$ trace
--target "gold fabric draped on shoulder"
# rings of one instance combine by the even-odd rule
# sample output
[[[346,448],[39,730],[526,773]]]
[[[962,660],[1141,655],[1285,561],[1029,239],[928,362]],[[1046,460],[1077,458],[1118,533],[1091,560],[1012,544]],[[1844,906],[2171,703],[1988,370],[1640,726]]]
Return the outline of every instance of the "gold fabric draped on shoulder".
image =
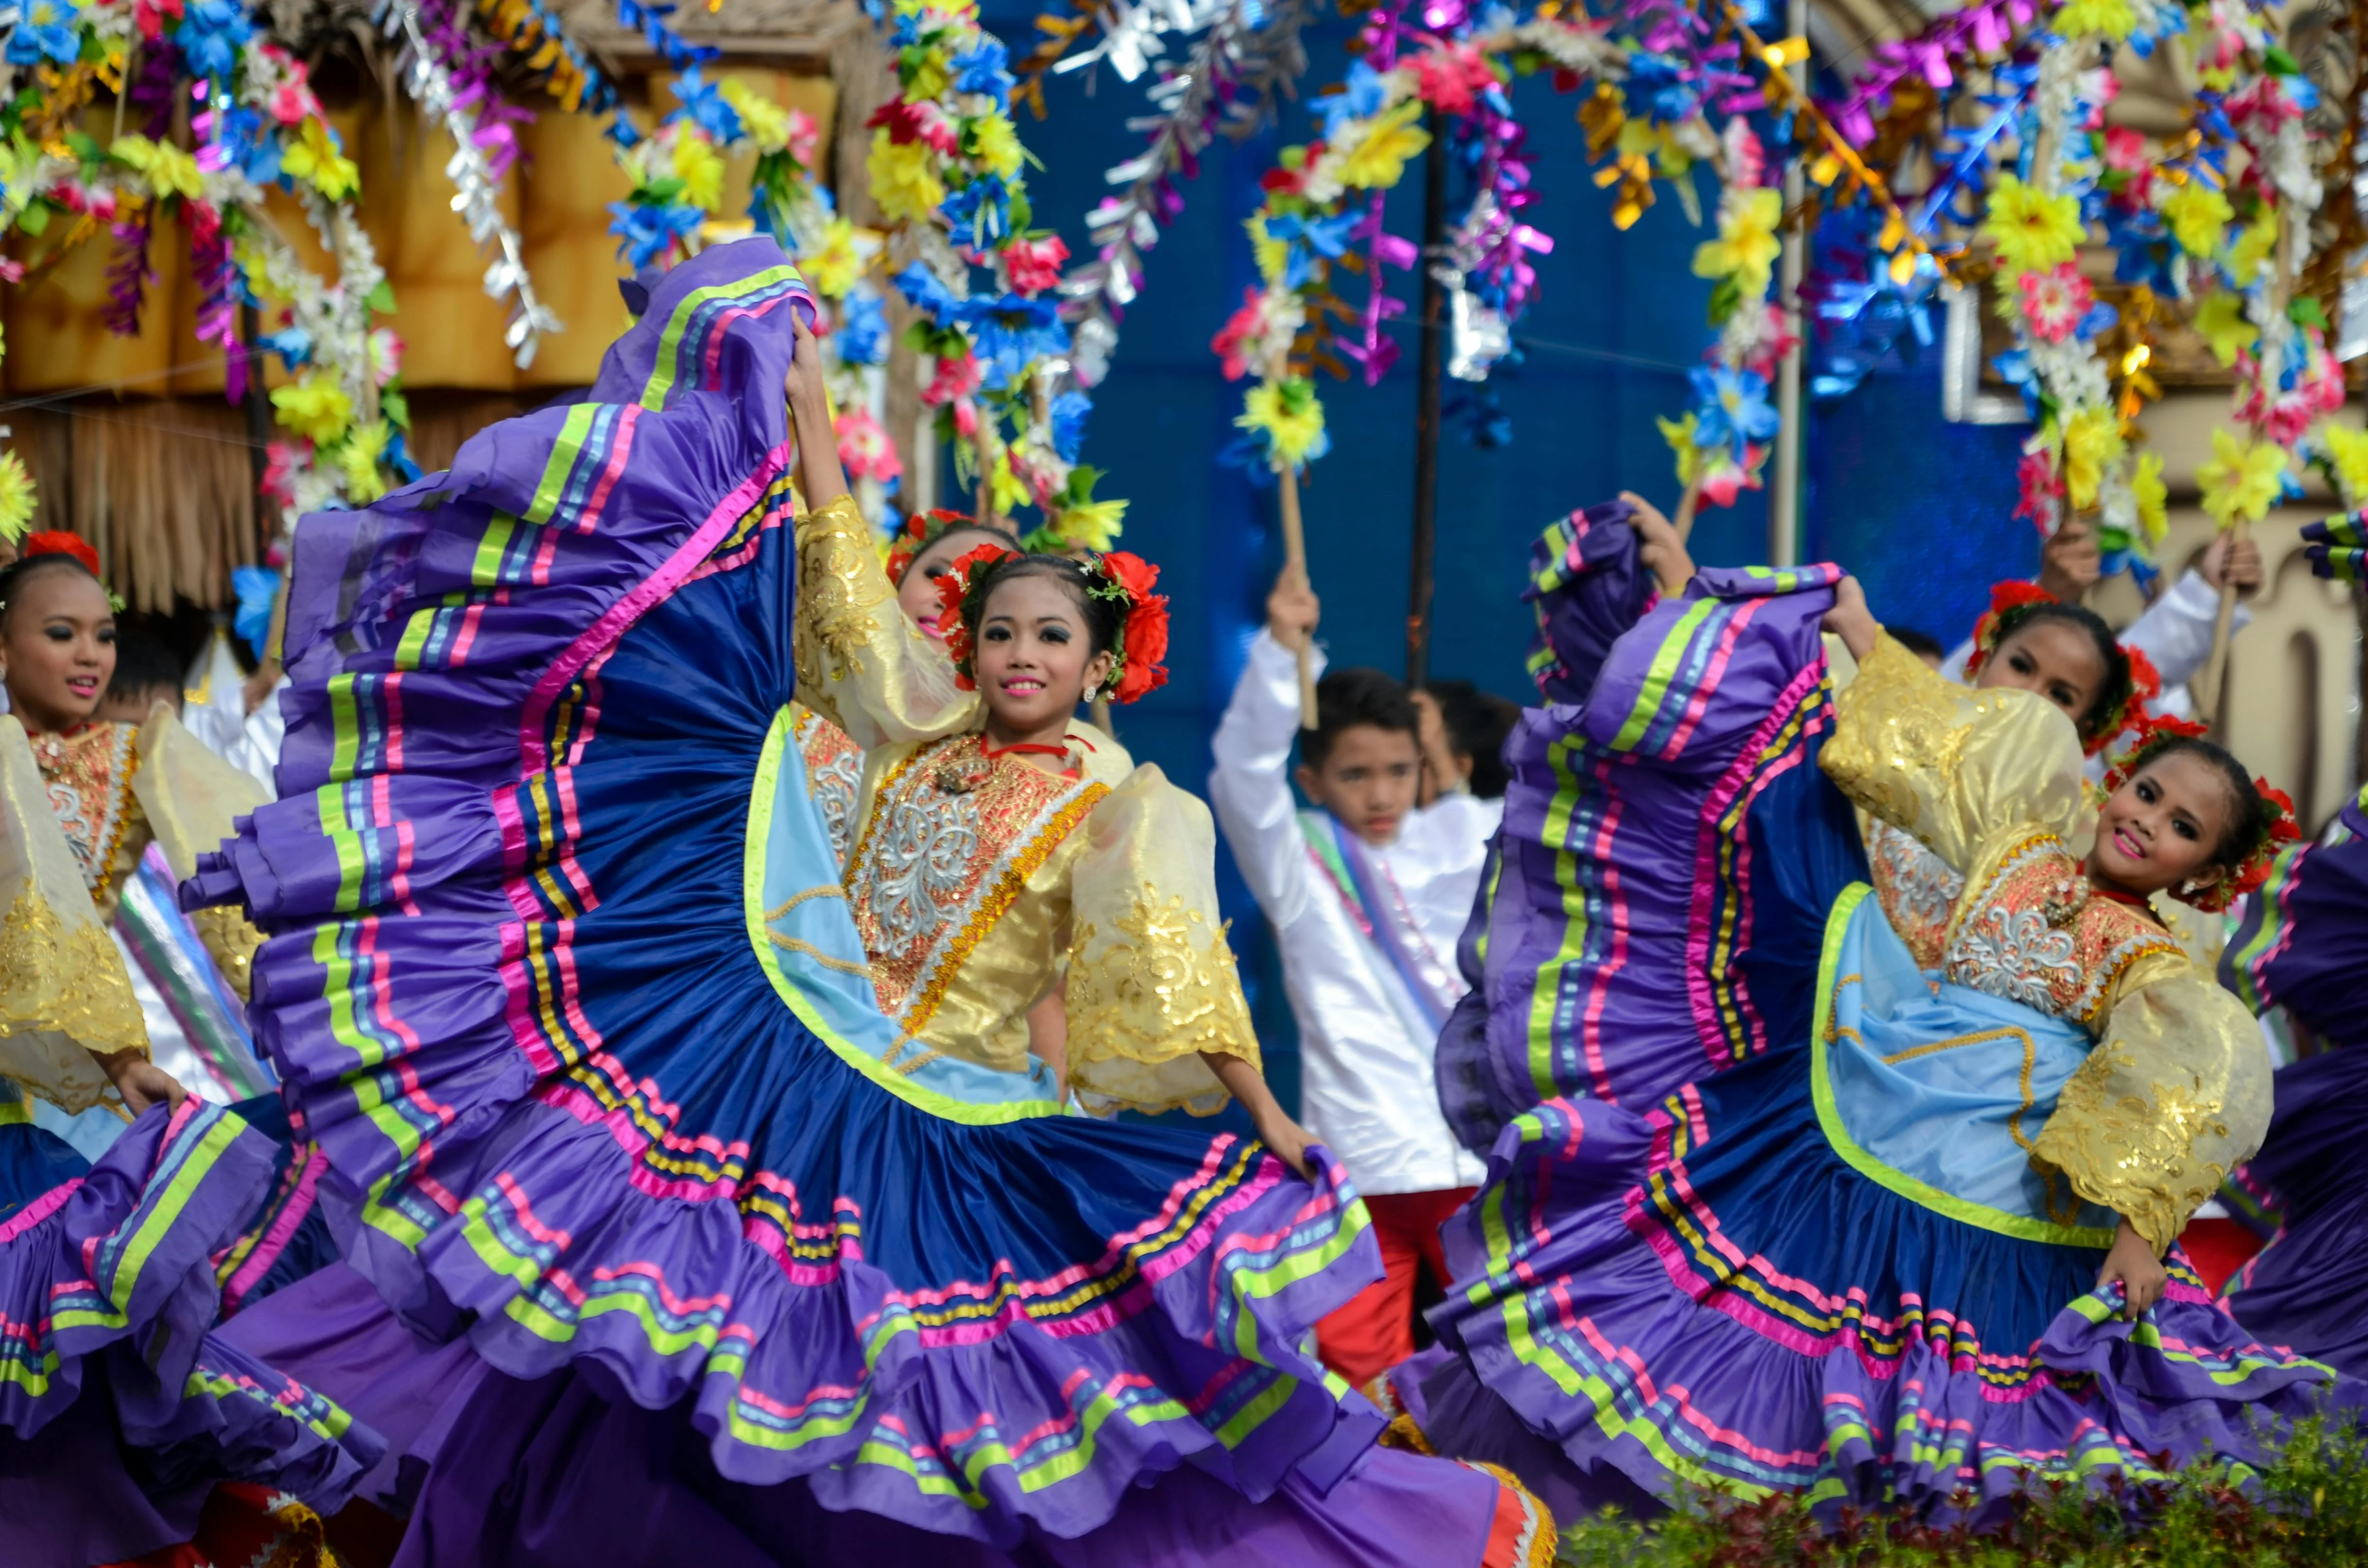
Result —
[[[1148,765],[1138,768],[1094,810],[1072,878],[1073,935],[1066,990],[1070,1076],[1082,1102],[1094,1109],[1123,1105],[1151,1112],[1178,1108],[1204,1115],[1222,1108],[1227,1096],[1199,1052],[1228,1053],[1258,1065],[1260,1054],[1218,906],[1213,875],[1214,829],[1208,808]]]
[[[2034,1147],[2033,1165],[2061,1172],[2082,1197],[2122,1214],[2159,1253],[2236,1166],[2258,1150],[2268,1128],[2271,1097],[2270,1062],[2258,1028],[2240,1002],[2178,953],[2149,953],[2125,971],[2096,1048],[2065,1087]]]
[[[799,700],[837,727],[867,753],[883,744],[934,740],[974,726],[979,706],[976,695],[959,688],[949,655],[903,613],[879,559],[870,527],[850,497],[843,497],[797,518],[797,597],[792,642]]]
[[[140,734],[140,764],[131,786],[147,825],[176,881],[193,876],[198,855],[212,851],[235,835],[233,822],[267,802],[270,796],[254,778],[217,756],[183,726],[169,706],[159,702]],[[194,913],[190,922],[233,992],[243,1002],[249,999],[253,957],[264,937],[234,907],[214,907]]]
[[[1914,837],[1962,875],[1973,876],[1993,840],[2009,832],[2032,829],[2072,843],[2081,832],[2089,810],[2078,735],[2066,715],[2035,694],[2009,689],[1974,690],[1946,681],[1885,634],[1836,699],[1837,729],[1820,754],[1825,771],[1854,803]]]
[[[54,814],[46,784],[20,721],[0,714],[0,1074],[75,1114],[98,1104],[108,1082],[91,1054],[149,1049],[145,1028],[121,960],[92,900],[82,866]]]

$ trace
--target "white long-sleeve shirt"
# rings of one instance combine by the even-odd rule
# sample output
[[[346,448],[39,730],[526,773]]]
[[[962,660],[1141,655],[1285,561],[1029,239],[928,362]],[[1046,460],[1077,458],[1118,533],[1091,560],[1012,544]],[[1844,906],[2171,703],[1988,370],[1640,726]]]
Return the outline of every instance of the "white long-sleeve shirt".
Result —
[[[1303,1044],[1303,1123],[1344,1164],[1361,1192],[1375,1195],[1435,1191],[1477,1185],[1486,1167],[1454,1141],[1440,1111],[1432,1073],[1437,1034],[1388,957],[1367,936],[1307,844],[1290,782],[1291,757],[1301,718],[1295,656],[1261,630],[1250,646],[1247,666],[1214,737],[1210,798],[1239,868],[1278,937],[1288,992]],[[1411,920],[1408,947],[1437,962],[1439,987],[1451,994],[1463,989],[1455,969],[1455,945],[1468,918],[1501,803],[1451,795],[1408,816],[1393,844],[1369,850],[1401,908],[1374,915]]]

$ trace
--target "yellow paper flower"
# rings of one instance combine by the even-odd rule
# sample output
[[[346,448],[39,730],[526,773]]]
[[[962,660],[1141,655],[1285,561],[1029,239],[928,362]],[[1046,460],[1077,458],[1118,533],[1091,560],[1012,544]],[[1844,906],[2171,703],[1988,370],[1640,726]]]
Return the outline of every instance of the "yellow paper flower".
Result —
[[[1064,509],[1053,524],[1053,531],[1070,544],[1098,551],[1112,550],[1122,528],[1122,520],[1129,503],[1121,499],[1090,502]]]
[[[1246,228],[1253,248],[1254,259],[1263,281],[1269,286],[1280,283],[1287,274],[1290,247],[1287,242],[1269,237],[1265,227],[1265,214],[1253,215],[1247,222]]]
[[[1008,182],[1019,174],[1023,161],[1022,149],[1012,122],[1001,113],[991,113],[973,122],[972,131],[974,154],[984,167]]]
[[[142,174],[159,200],[176,196],[194,199],[203,196],[202,178],[193,156],[169,142],[159,142],[134,132],[117,138],[108,150],[116,159]],[[299,150],[292,147],[283,157],[283,166],[301,174],[290,162]]]
[[[2203,508],[2224,529],[2240,522],[2260,521],[2281,495],[2288,453],[2272,440],[2250,441],[2235,437],[2225,429],[2214,429],[2214,458],[2200,467],[2197,475]]]
[[[1239,428],[1267,434],[1272,456],[1293,469],[1304,463],[1323,439],[1325,424],[1322,403],[1314,394],[1313,383],[1298,381],[1283,382],[1263,381],[1249,390],[1245,400],[1245,412],[1234,421]]]
[[[2317,427],[2317,439],[2333,472],[2346,506],[2354,507],[2368,500],[2368,433],[2328,419]]]
[[[1668,122],[1656,123],[1646,119],[1630,119],[1622,123],[1614,144],[1620,156],[1649,156],[1656,172],[1667,178],[1680,178],[1690,170],[1695,159],[1677,138],[1677,125]]]
[[[1407,160],[1425,150],[1429,142],[1429,131],[1413,123],[1423,111],[1421,101],[1409,98],[1369,120],[1365,133],[1345,159],[1339,175],[1343,184],[1355,187],[1387,189],[1396,186]]]
[[[2010,278],[2025,272],[2044,272],[2073,259],[2085,234],[2077,198],[2068,194],[2049,195],[2027,185],[2011,173],[2000,175],[1992,191],[1983,232],[1995,241],[2001,269]]]
[[[36,176],[44,153],[20,133],[0,146],[0,210],[12,217],[25,209],[36,186]],[[113,150],[119,153],[130,137],[118,140]]]
[[[2065,480],[2069,499],[2076,510],[2095,507],[2105,470],[2123,453],[2124,445],[2117,418],[2110,406],[2094,405],[2078,409],[2063,426]]]
[[[2257,221],[2244,228],[2229,248],[2228,266],[2237,288],[2246,288],[2253,282],[2275,246],[2277,227],[2274,210],[2265,207]]]
[[[2182,251],[2204,258],[2214,255],[2222,245],[2226,226],[2234,218],[2233,209],[2223,192],[2192,180],[2166,198],[2159,210]]]
[[[931,153],[928,146],[917,140],[901,144],[893,142],[885,127],[875,131],[867,164],[873,199],[888,222],[925,221],[945,199],[945,187],[930,166]]]
[[[998,454],[990,474],[993,506],[998,515],[1007,517],[1031,499],[1028,485],[1014,471],[1008,449]]]
[[[1664,438],[1677,458],[1677,479],[1681,486],[1691,484],[1701,472],[1702,456],[1697,435],[1697,415],[1690,411],[1679,421],[1656,416],[1656,422]]]
[[[1775,232],[1782,212],[1782,196],[1776,188],[1763,187],[1730,192],[1731,199],[1722,201],[1718,216],[1719,238],[1699,244],[1692,258],[1692,273],[1702,278],[1734,278],[1747,299],[1756,299],[1766,293],[1772,266],[1782,248]]]
[[[825,225],[819,245],[798,257],[800,269],[808,283],[824,298],[843,299],[863,270],[863,259],[857,246],[857,231],[852,222],[843,218],[834,218]]]
[[[349,396],[334,381],[315,374],[307,374],[295,382],[274,390],[270,395],[281,425],[313,441],[316,447],[326,446],[347,429],[354,410]]]
[[[2051,28],[2068,40],[2098,35],[2116,41],[2127,40],[2135,30],[2138,19],[2130,0],[2070,0],[2055,16]]]
[[[337,452],[337,461],[345,478],[348,499],[360,506],[384,495],[387,489],[380,467],[392,433],[383,419],[375,419],[354,426]]]
[[[2192,324],[2196,332],[2204,338],[2219,364],[2225,368],[2234,365],[2239,349],[2248,348],[2258,340],[2260,329],[2245,315],[2241,296],[2224,289],[2208,295],[2196,309]]]
[[[2159,546],[2167,535],[2167,487],[2163,479],[2163,460],[2157,452],[2147,451],[2140,454],[2134,462],[2130,484],[2142,533],[2149,548]]]
[[[670,160],[671,174],[685,183],[680,201],[709,210],[720,203],[725,172],[725,160],[705,135],[685,121],[678,123]]]
[[[787,149],[790,137],[791,120],[787,109],[737,76],[725,78],[718,86],[719,95],[732,107],[740,119],[745,131],[760,153],[777,153]]]
[[[14,450],[0,454],[0,536],[12,543],[20,542],[27,532],[35,510],[35,487],[21,457]]]
[[[359,188],[359,172],[355,164],[339,152],[324,122],[316,117],[306,118],[298,139],[282,150],[281,169],[293,177],[309,181],[325,198],[337,201],[350,196]]]

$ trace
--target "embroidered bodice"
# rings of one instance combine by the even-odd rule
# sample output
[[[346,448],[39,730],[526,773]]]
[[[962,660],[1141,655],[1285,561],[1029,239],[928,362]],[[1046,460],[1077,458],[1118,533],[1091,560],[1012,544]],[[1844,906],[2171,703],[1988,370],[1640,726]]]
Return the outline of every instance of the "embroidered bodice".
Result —
[[[887,1064],[909,1072],[939,1056],[955,1056],[1003,1073],[1026,1067],[1029,1008],[1056,989],[1064,994],[1070,1084],[1088,1105],[1213,1112],[1226,1100],[1201,1051],[1259,1060],[1256,1040],[1216,903],[1213,824],[1206,807],[1150,767],[1132,767],[1115,744],[1087,724],[1072,724],[1069,777],[985,753],[977,697],[959,690],[948,654],[898,610],[860,512],[843,498],[798,520],[799,596],[794,641],[802,701],[866,750],[844,886],[871,964],[878,1000],[904,1037]]]
[[[845,732],[802,704],[795,705],[791,735],[804,761],[810,792],[823,819],[834,858],[844,866],[849,850],[863,771],[863,752]]]
[[[986,758],[980,735],[967,733],[912,747],[887,764],[871,795],[862,830],[848,858],[845,881],[859,931],[871,956],[880,1005],[925,1051],[890,1063],[914,1066],[936,1051],[954,1050],[1005,1071],[1022,1070],[1028,1047],[1024,1011],[1057,980],[1055,958],[1069,922],[1069,873],[1085,839],[1073,832],[1110,790],[1092,779],[1062,778],[1013,757]]]
[[[139,760],[136,725],[93,720],[62,733],[46,732],[28,736],[46,789],[50,807],[76,859],[102,920],[111,918],[121,879],[136,864],[148,841],[147,824],[131,786]]]
[[[1873,886],[1887,920],[1922,970],[1932,970],[1941,964],[1951,918],[1965,880],[1910,835],[1878,817],[1861,812],[1861,824]]]
[[[2260,1146],[2270,1103],[2266,1056],[2243,1006],[2196,968],[2151,913],[2096,892],[2070,846],[2094,832],[2078,739],[2063,713],[2030,692],[1958,688],[1884,636],[1837,699],[1837,728],[1820,754],[1823,769],[1857,805],[1964,878],[1947,924],[1940,967],[1944,980],[2078,1024],[2098,1041],[2037,1139],[2032,1159],[2044,1171],[2062,1174],[2083,1198],[2121,1214],[2160,1248],[2240,1161]],[[1868,835],[1878,861],[1887,842]]]

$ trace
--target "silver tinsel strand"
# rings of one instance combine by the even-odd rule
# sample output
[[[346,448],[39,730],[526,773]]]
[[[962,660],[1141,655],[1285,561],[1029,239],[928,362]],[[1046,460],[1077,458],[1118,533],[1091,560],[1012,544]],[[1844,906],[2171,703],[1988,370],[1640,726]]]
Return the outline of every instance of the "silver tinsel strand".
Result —
[[[427,46],[416,5],[405,3],[388,7],[382,24],[386,36],[401,40],[406,88],[425,117],[447,129],[455,147],[444,171],[456,187],[450,208],[463,217],[472,239],[489,257],[483,286],[489,298],[511,301],[504,339],[521,370],[531,365],[541,335],[563,331],[563,324],[538,300],[523,258],[520,236],[500,213],[497,183],[477,142],[475,115],[456,104],[450,74]]]

